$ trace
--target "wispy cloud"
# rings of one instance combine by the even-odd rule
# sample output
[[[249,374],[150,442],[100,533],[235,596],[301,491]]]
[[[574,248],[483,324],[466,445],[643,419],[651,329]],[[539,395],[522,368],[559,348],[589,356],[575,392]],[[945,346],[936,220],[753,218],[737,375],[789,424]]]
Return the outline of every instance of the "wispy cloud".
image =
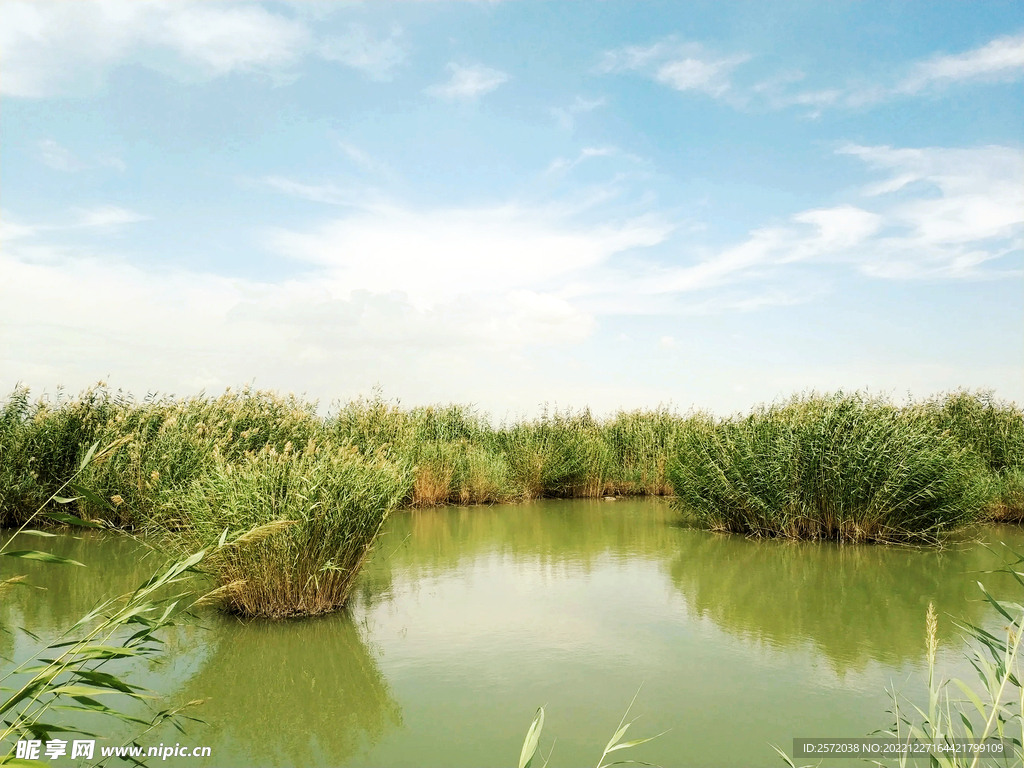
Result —
[[[124,208],[111,205],[107,205],[84,209],[76,209],[77,218],[73,226],[78,227],[108,229],[148,220],[152,217]]]
[[[319,55],[326,60],[339,62],[362,71],[375,80],[383,81],[392,79],[394,69],[404,61],[407,52],[398,44],[402,34],[401,28],[394,27],[387,37],[375,37],[364,25],[350,24],[347,36],[327,38],[320,43]]]
[[[849,145],[837,151],[861,159],[869,168],[882,171],[886,177],[865,187],[859,200],[827,208],[810,209],[791,216],[786,223],[753,230],[745,241],[709,254],[693,265],[632,267],[628,274],[613,270],[592,273],[592,282],[578,289],[579,295],[592,295],[588,306],[597,312],[605,301],[622,311],[657,313],[670,311],[674,302],[685,312],[693,303],[677,304],[681,296],[711,292],[730,286],[749,285],[754,306],[793,302],[793,293],[761,290],[796,266],[845,265],[871,277],[903,280],[1019,278],[1023,273],[1020,263],[995,266],[991,263],[1013,254],[1022,255],[1024,228],[1024,187],[1019,183],[1024,171],[1024,153],[1009,147],[895,149],[890,147]],[[649,302],[633,301],[633,311],[623,305],[622,295],[663,297]],[[735,296],[728,303],[737,308]],[[759,301],[773,295],[772,301]]]
[[[99,167],[112,167],[121,171],[126,170],[126,164],[119,157],[112,155],[98,155],[89,160],[83,160],[70,150],[52,139],[45,139],[38,142],[36,146],[39,152],[39,160],[52,169],[67,172],[76,172]]]
[[[563,129],[570,130],[574,125],[578,115],[588,113],[607,104],[607,100],[603,97],[594,99],[587,99],[580,96],[577,96],[572,104],[564,107],[554,107],[549,110]]]
[[[859,259],[862,271],[873,276],[904,279],[923,278],[994,278],[1020,274],[1020,269],[990,268],[987,263],[1013,253],[1020,255],[1024,244],[1024,186],[1019,182],[1024,175],[1024,154],[1018,149],[996,146],[967,149],[928,148],[920,149],[897,149],[887,146],[869,147],[849,145],[839,152],[857,157],[872,167],[888,173],[888,178],[864,188],[864,195],[882,205],[888,228]]]
[[[1010,82],[1024,77],[1024,33],[997,38],[977,48],[958,54],[942,54],[907,65],[903,74],[897,72],[890,82],[835,84],[813,88],[802,87],[807,78],[804,72],[797,70],[782,71],[750,85],[736,82],[732,75],[742,65],[752,59],[751,54],[742,52],[726,55],[714,55],[698,42],[682,43],[672,36],[645,46],[628,46],[606,52],[598,68],[603,73],[637,72],[678,91],[703,93],[724,100],[738,108],[770,109],[807,108],[809,117],[817,117],[827,108],[862,108],[892,100],[969,82]]]
[[[678,91],[694,91],[704,93],[715,98],[723,98],[732,87],[730,75],[738,67],[751,59],[750,54],[740,53],[724,56],[713,54],[701,44],[693,42],[681,43],[672,37],[647,46],[629,46],[606,52],[599,67],[601,72],[639,72]]]
[[[451,75],[448,81],[436,84],[425,89],[426,94],[446,100],[473,100],[496,89],[510,79],[507,73],[481,65],[463,66],[452,61],[446,66]]]
[[[823,109],[831,107],[862,108],[897,99],[940,90],[959,84],[990,82],[1010,82],[1024,77],[1024,34],[997,38],[977,48],[959,54],[939,55],[910,64],[903,75],[898,73],[890,82],[861,83],[806,90],[792,87],[806,78],[803,72],[784,73],[756,84],[752,90],[771,108],[779,109],[794,106],[811,108],[810,116],[817,117]]]
[[[317,184],[308,184],[277,176],[270,176],[263,179],[260,183],[267,187],[287,195],[315,202],[333,205],[358,207],[362,208],[368,205],[372,196],[365,189],[353,187],[341,187],[333,183]]]
[[[704,92],[714,97],[721,97],[732,87],[728,77],[734,69],[751,58],[748,53],[722,58],[699,58],[695,56],[671,60],[659,66],[654,79],[680,91],[696,90]]]
[[[650,161],[631,153],[625,152],[615,146],[602,146],[598,147],[583,147],[574,160],[561,157],[553,159],[543,174],[548,175],[565,175],[583,163],[595,158],[616,158],[625,160],[635,164],[647,165]]]
[[[406,54],[399,44],[400,30],[393,28],[387,37],[376,37],[365,26],[351,25],[346,35],[320,39],[304,14],[288,16],[257,5],[232,2],[205,3],[183,0],[173,3],[121,2],[78,2],[68,3],[4,2],[4,23],[0,27],[0,47],[4,52],[4,70],[0,88],[3,95],[36,98],[96,90],[114,64],[128,60],[156,67],[168,74],[185,79],[220,77],[234,73],[255,73],[283,83],[297,76],[297,67],[305,56],[313,55],[360,70],[373,79],[387,79]],[[148,50],[162,52],[157,56],[147,55]]]
[[[325,272],[324,281],[343,293],[361,288],[376,293],[402,292],[417,306],[433,307],[463,296],[484,296],[509,290],[542,291],[556,280],[567,280],[575,273],[606,262],[614,254],[661,243],[672,229],[667,223],[641,218],[614,225],[585,226],[573,224],[542,209],[511,204],[494,207],[415,210],[393,204],[355,212],[349,216],[324,223],[312,231],[275,230],[266,240],[274,250],[293,259],[318,265]]]
[[[930,87],[975,80],[1008,80],[1020,78],[1024,71],[1024,33],[995,39],[977,49],[954,55],[940,55],[916,64],[911,74],[904,78],[893,90],[898,93],[915,93]]]

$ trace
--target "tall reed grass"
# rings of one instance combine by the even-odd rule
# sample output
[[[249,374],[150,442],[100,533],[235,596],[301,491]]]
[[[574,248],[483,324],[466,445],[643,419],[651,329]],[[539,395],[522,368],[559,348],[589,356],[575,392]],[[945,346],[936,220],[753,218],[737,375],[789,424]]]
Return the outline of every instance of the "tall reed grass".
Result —
[[[106,462],[89,464],[80,480],[96,492],[76,499],[78,516],[164,536],[185,548],[209,544],[246,527],[276,524],[292,526],[221,561],[218,580],[232,609],[282,615],[294,610],[318,612],[341,604],[350,586],[348,572],[356,569],[386,513],[397,506],[503,503],[535,498],[674,493],[689,515],[706,527],[748,534],[848,540],[932,540],[979,517],[1024,521],[1024,416],[1018,406],[996,400],[988,393],[958,392],[901,407],[860,395],[804,396],[727,419],[659,410],[622,412],[600,420],[587,411],[545,410],[538,419],[496,425],[472,408],[456,405],[403,409],[379,396],[351,401],[321,419],[315,403],[250,389],[182,399],[151,396],[138,400],[100,385],[73,397],[34,400],[20,387],[0,406],[0,527],[16,525],[49,497],[94,442],[122,445]],[[324,593],[315,599],[305,591],[310,583]],[[268,596],[273,592],[290,596],[279,605]]]
[[[412,478],[408,467],[382,458],[365,458],[353,447],[318,445],[313,440],[296,452],[289,442],[281,453],[270,445],[236,463],[222,460],[180,494],[177,505],[188,524],[181,524],[176,539],[183,550],[222,544],[211,551],[207,566],[218,585],[217,596],[228,609],[247,616],[276,617],[323,614],[345,604],[362,564],[387,517],[407,493]]]
[[[930,399],[916,408],[937,429],[947,432],[978,454],[986,465],[989,474],[990,498],[985,511],[987,516],[995,521],[1024,522],[1024,410],[1013,403],[997,400],[991,392],[984,391],[976,393],[960,390],[944,397]]]
[[[707,417],[692,420],[692,429],[683,431],[668,473],[681,505],[704,527],[750,535],[852,541],[934,541],[946,533],[975,520],[992,498],[983,459],[974,448],[947,431],[939,431],[915,408],[901,409],[884,400],[855,395],[801,396],[780,405],[759,409],[745,417],[717,420]]]

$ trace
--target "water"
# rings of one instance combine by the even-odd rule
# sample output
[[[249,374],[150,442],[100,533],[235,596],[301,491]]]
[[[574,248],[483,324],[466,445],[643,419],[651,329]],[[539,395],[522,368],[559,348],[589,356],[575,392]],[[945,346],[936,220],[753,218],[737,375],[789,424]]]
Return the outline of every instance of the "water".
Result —
[[[670,731],[649,744],[616,755],[671,766],[783,765],[768,744],[790,749],[794,737],[859,737],[890,725],[886,687],[894,682],[917,703],[924,701],[924,617],[929,600],[939,609],[940,672],[971,678],[950,615],[995,625],[974,582],[999,559],[968,539],[943,551],[748,540],[682,528],[669,504],[657,501],[544,501],[520,506],[453,508],[396,513],[366,568],[348,612],[304,621],[247,623],[212,612],[169,634],[169,662],[136,666],[133,680],[166,695],[172,703],[207,699],[195,712],[208,723],[189,727],[187,738],[167,729],[141,741],[211,746],[212,759],[169,758],[166,764],[234,766],[494,766],[515,764],[535,709],[545,705],[544,755],[556,737],[552,766],[594,765],[641,682],[630,739]],[[89,564],[86,569],[17,562],[44,591],[17,589],[2,598],[0,621],[46,635],[70,624],[101,598],[135,586],[157,567],[157,560],[139,561],[140,545],[121,537],[67,537],[21,541],[18,546],[47,548]],[[0,635],[0,656],[23,658],[34,642],[19,632]],[[986,528],[974,534],[1024,549],[1020,528]],[[986,574],[985,585],[1009,592],[1007,582]]]

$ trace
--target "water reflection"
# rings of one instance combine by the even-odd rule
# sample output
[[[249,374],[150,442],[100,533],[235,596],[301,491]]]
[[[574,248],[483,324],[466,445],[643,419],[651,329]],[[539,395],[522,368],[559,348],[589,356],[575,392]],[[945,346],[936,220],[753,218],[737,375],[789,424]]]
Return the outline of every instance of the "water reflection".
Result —
[[[998,559],[977,544],[958,544],[942,551],[864,545],[842,546],[821,543],[748,540],[730,535],[693,532],[681,539],[683,545],[668,567],[672,578],[693,614],[708,618],[728,632],[785,648],[809,642],[839,671],[851,666],[861,668],[869,659],[893,665],[920,658],[927,605],[933,600],[939,612],[979,622],[989,615],[976,584],[977,572],[998,565]],[[961,638],[951,620],[939,622],[939,641],[959,646]]]
[[[420,575],[431,575],[457,569],[460,564],[491,554],[500,554],[514,560],[566,565],[583,572],[589,572],[597,560],[608,556],[650,559],[660,559],[673,553],[678,545],[678,532],[671,524],[677,515],[665,501],[657,500],[606,502],[598,500],[558,500],[508,506],[428,509],[399,513],[391,518],[387,535],[378,546],[367,576],[376,579],[377,569],[398,569]]]
[[[98,531],[83,531],[73,535],[65,534],[50,538],[43,538],[21,534],[10,545],[11,550],[31,549],[44,551],[83,563],[86,567],[47,563],[18,558],[0,558],[0,577],[26,576],[25,585],[6,589],[0,599],[0,625],[30,626],[36,634],[61,630],[71,625],[103,599],[133,590],[148,578],[164,561],[138,542],[128,537]],[[0,534],[0,545],[10,537]]]
[[[587,574],[607,560],[660,562],[692,615],[710,620],[730,634],[783,649],[810,643],[838,672],[873,661],[897,665],[920,658],[925,611],[932,600],[941,614],[983,622],[989,615],[975,583],[978,572],[999,566],[999,559],[973,541],[962,540],[942,550],[870,545],[842,546],[821,543],[756,540],[683,528],[670,504],[660,500],[624,500],[614,503],[579,500],[538,502],[520,507],[485,507],[424,510],[397,514],[367,569],[364,584],[367,606],[392,597],[396,577],[406,588],[440,573],[453,573],[484,556],[497,556],[510,563]],[[1020,528],[983,529],[990,538],[1024,543]],[[940,641],[959,646],[960,637],[952,621],[940,621]],[[999,585],[1000,579],[989,574],[985,581]]]
[[[797,735],[863,735],[888,723],[884,686],[921,670],[925,610],[931,599],[942,613],[986,622],[992,613],[978,598],[974,572],[997,566],[1000,560],[972,543],[938,551],[748,540],[681,528],[675,511],[663,501],[551,501],[511,507],[450,508],[396,513],[359,581],[356,604],[347,612],[312,620],[244,623],[213,612],[167,635],[170,663],[133,669],[135,681],[180,703],[197,697],[208,701],[196,714],[210,723],[189,728],[187,741],[212,746],[216,765],[480,765],[516,754],[534,706],[550,702],[561,765],[588,759],[606,720],[612,727],[642,679],[649,732],[676,727],[637,758],[675,765],[680,754],[700,755],[709,765],[771,764],[769,741],[780,743]],[[0,599],[0,622],[48,635],[67,626],[102,598],[135,587],[159,565],[157,558],[140,562],[138,545],[124,538],[87,536],[20,542],[18,548],[40,545],[90,565],[84,569],[25,562],[12,564],[48,591],[14,590]],[[958,656],[960,641],[950,620],[938,625],[947,658]],[[24,635],[0,636],[0,652],[22,658]],[[1020,529],[988,529],[986,535],[1024,546]],[[168,730],[156,739],[171,743],[184,738]],[[982,580],[1000,594],[998,579],[987,574]],[[735,738],[734,718],[744,723],[744,738]]]
[[[342,613],[305,621],[243,623],[208,609],[197,617],[199,624],[185,624],[163,633],[167,655],[162,660],[110,667],[129,675],[132,681],[179,703],[205,698],[205,705],[191,713],[205,720],[209,726],[190,725],[187,738],[169,729],[152,743],[185,741],[211,746],[218,765],[270,765],[293,766],[336,765],[381,738],[387,729],[401,724],[401,709],[390,692],[372,652],[351,615]],[[140,543],[119,535],[90,533],[46,539],[20,536],[14,547],[42,549],[86,564],[87,568],[10,559],[2,575],[25,574],[32,587],[7,589],[0,602],[0,646],[0,670],[35,653],[39,643],[17,629],[23,626],[47,640],[60,634],[103,599],[127,592],[146,580],[164,561]],[[105,733],[113,724],[93,718],[87,721],[117,744],[129,732]],[[129,707],[133,714],[145,715],[144,711]]]
[[[349,615],[341,613],[302,621],[244,623],[227,617],[206,617],[210,652],[184,686],[180,699],[206,698],[200,716],[210,725],[196,730],[196,739],[211,746],[219,764],[299,766],[338,765],[353,754],[377,742],[390,728],[402,725],[401,712],[358,626]]]

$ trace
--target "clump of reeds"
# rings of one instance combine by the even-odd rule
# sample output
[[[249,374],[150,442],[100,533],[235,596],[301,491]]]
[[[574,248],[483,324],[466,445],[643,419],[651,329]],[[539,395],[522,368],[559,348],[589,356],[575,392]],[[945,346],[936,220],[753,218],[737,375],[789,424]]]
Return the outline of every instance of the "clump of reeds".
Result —
[[[733,419],[694,418],[676,441],[676,455],[668,473],[681,505],[704,527],[753,535],[849,541],[929,541],[976,519],[990,497],[982,463],[976,452],[948,432],[939,432],[914,409],[900,409],[883,400],[839,394],[830,396],[807,395]]]
[[[0,408],[0,527],[21,525],[40,505],[46,505],[54,492],[74,473],[90,445],[96,442],[104,425],[122,406],[120,395],[114,396],[101,384],[87,390],[74,399],[65,398],[59,389],[54,399],[43,398],[34,402],[30,400],[28,388],[18,387]]]
[[[914,408],[938,430],[948,433],[979,455],[988,471],[991,494],[985,512],[990,519],[1007,522],[1024,522],[1024,411],[1013,403],[997,400],[991,391],[972,392],[961,390],[928,400]]]
[[[319,445],[312,441],[298,450],[288,442],[281,451],[270,445],[233,463],[219,459],[210,472],[195,480],[177,501],[187,523],[172,535],[182,549],[218,545],[210,554],[206,566],[218,585],[217,596],[228,610],[248,616],[277,617],[318,614],[337,609],[345,603],[357,575],[386,518],[407,493],[412,480],[409,466],[382,458],[364,457],[352,446]]]
[[[609,472],[609,458],[608,447],[602,437],[600,425],[587,410],[579,413],[552,411],[545,409],[538,420],[505,426],[495,434],[492,440],[493,446],[507,458],[513,482],[520,487],[524,498],[549,497],[593,497],[602,495]]]
[[[127,528],[175,533],[191,528],[191,511],[179,499],[195,483],[266,449],[285,455],[285,445],[348,445],[369,461],[387,460],[415,468],[402,504],[411,506],[499,503],[534,498],[677,493],[702,525],[754,534],[854,540],[933,537],[974,518],[979,495],[989,519],[1024,521],[1024,415],[1019,407],[994,400],[989,393],[958,392],[900,408],[881,401],[856,396],[808,397],[721,421],[700,414],[681,416],[668,410],[622,412],[601,421],[587,411],[544,411],[538,419],[494,426],[472,408],[458,405],[404,409],[377,396],[348,403],[324,420],[317,415],[315,404],[249,388],[215,397],[167,398],[151,396],[139,401],[99,385],[74,398],[30,401],[26,389],[17,389],[0,408],[0,526],[16,524],[47,498],[93,442],[125,441],[109,462],[90,466],[82,480],[99,495],[79,498],[77,514]]]
[[[100,439],[127,438],[128,443],[111,462],[92,471],[86,481],[106,497],[119,496],[112,523],[132,528],[179,527],[187,524],[177,503],[178,495],[195,480],[212,472],[219,462],[231,463],[269,447],[283,454],[285,445],[303,445],[322,434],[322,424],[315,412],[315,404],[306,403],[294,397],[245,388],[240,391],[228,391],[216,398],[159,399],[151,398],[141,403],[132,402],[106,422],[100,431]]]
[[[686,427],[687,419],[661,407],[653,411],[620,412],[602,425],[602,436],[608,447],[608,459],[609,473],[603,492],[624,495],[669,495],[673,492],[667,476],[667,459],[674,454],[675,443],[680,431]]]

